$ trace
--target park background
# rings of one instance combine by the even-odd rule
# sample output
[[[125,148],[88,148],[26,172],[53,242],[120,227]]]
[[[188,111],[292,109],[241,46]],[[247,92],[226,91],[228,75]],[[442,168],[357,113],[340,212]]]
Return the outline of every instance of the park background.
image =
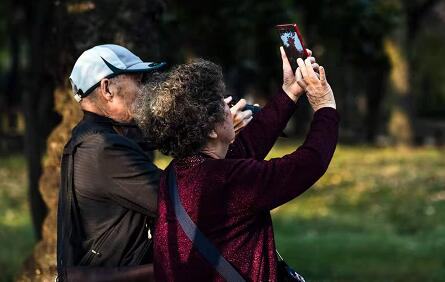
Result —
[[[278,37],[273,27],[282,23],[298,22],[307,46],[313,50],[318,62],[326,67],[328,78],[333,88],[341,118],[340,144],[328,172],[313,188],[297,199],[273,211],[273,216],[277,245],[283,257],[310,281],[445,281],[445,67],[445,0],[300,0],[241,0],[211,1],[147,0],[143,1],[103,0],[80,1],[68,0],[1,0],[0,5],[0,281],[53,281],[55,268],[55,227],[60,153],[71,129],[82,115],[72,98],[67,78],[76,58],[86,49],[98,44],[113,43],[124,45],[145,60],[166,61],[171,65],[185,62],[195,57],[202,57],[222,64],[228,90],[233,95],[263,104],[281,85],[281,67]],[[301,143],[310,123],[312,113],[306,100],[300,99],[299,108],[286,130],[289,138],[279,140],[268,158],[291,152]],[[156,163],[164,168],[169,160],[157,153]]]

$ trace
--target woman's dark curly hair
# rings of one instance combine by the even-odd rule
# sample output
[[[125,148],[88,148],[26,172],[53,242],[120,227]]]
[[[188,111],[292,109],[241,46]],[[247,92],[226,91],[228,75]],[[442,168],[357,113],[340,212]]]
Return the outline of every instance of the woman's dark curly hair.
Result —
[[[134,115],[136,122],[145,136],[150,141],[163,153],[178,158],[189,156],[200,151],[207,142],[209,133],[214,129],[216,123],[223,121],[225,116],[223,97],[225,89],[221,67],[209,61],[199,59],[186,64],[180,65],[169,72],[155,75],[150,82],[142,87],[141,95],[137,97],[134,106]]]

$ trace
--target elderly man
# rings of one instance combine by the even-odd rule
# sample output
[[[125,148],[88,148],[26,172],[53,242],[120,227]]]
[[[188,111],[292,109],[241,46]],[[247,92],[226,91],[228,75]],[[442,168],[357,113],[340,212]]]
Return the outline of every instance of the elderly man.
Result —
[[[64,149],[61,166],[61,187],[59,195],[57,258],[59,280],[67,280],[67,270],[74,266],[101,266],[102,270],[96,268],[94,273],[109,274],[118,267],[138,266],[151,263],[151,240],[150,227],[152,220],[156,215],[159,170],[153,163],[152,155],[143,150],[136,140],[128,137],[137,129],[133,122],[131,106],[138,92],[143,75],[162,69],[165,63],[146,63],[124,47],[109,44],[97,46],[86,51],[80,56],[75,64],[70,77],[74,96],[84,113],[84,117],[72,131],[72,135]],[[237,129],[244,127],[251,119],[252,112],[240,110],[245,106],[245,100],[231,108]],[[140,269],[136,269],[136,274],[141,273]],[[108,266],[107,272],[102,271]],[[125,275],[127,282],[129,276]]]

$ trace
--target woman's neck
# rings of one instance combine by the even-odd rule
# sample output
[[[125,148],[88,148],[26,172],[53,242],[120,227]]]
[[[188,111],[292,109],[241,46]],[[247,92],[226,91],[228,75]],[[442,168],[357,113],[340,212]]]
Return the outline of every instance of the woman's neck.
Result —
[[[206,144],[206,146],[200,151],[203,153],[215,159],[224,159],[226,155],[228,150],[229,144],[224,144],[221,142],[215,141],[211,141]]]

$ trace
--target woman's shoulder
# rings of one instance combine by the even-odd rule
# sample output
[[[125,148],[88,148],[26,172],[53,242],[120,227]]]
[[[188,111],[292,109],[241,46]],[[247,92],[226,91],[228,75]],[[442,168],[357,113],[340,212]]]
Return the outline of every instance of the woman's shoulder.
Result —
[[[261,168],[268,162],[249,158],[243,159],[215,159],[200,155],[195,155],[197,156],[174,160],[172,164],[175,169],[178,178],[183,179],[188,179],[187,182],[191,181],[200,182],[202,181],[207,182],[222,182],[226,184],[232,183],[251,176],[261,171]],[[163,173],[167,175],[167,171]]]

